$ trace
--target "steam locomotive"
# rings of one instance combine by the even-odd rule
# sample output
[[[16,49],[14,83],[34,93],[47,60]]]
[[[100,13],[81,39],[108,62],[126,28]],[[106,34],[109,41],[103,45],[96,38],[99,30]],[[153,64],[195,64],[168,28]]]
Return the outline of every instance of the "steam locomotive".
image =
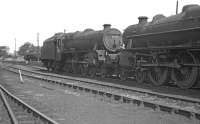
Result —
[[[118,61],[117,51],[122,48],[122,33],[117,29],[113,28],[112,29],[110,24],[105,24],[104,29],[99,31],[95,31],[91,29],[87,29],[82,32],[66,33],[57,33],[52,37],[46,40],[43,45],[41,52],[41,59],[45,66],[50,70],[58,70],[56,71],[62,70],[71,73],[94,76],[97,74],[95,73],[101,73],[101,76],[106,76],[106,73],[110,72],[108,73],[111,75],[116,72]]]
[[[72,73],[94,76],[98,73],[103,77],[115,74],[118,75],[121,80],[125,80],[129,77],[134,77],[140,83],[147,81],[150,81],[157,86],[172,82],[178,85],[178,87],[187,89],[193,87],[198,86],[199,77],[200,45],[200,5],[185,5],[180,13],[172,16],[166,17],[160,14],[153,17],[153,20],[149,22],[147,20],[148,18],[144,16],[139,17],[139,23],[134,25],[129,26],[125,29],[123,34],[123,36],[119,30],[109,27],[112,25],[106,24],[104,25],[104,29],[99,31],[88,29],[82,32],[66,33],[58,33],[44,42],[41,52],[41,59],[45,66],[50,70],[63,70]]]
[[[121,72],[122,77],[125,78],[132,74],[135,75],[138,82],[142,82],[146,80],[150,80],[153,84],[158,85],[162,85],[171,82],[175,82],[179,87],[184,88],[190,88],[198,85],[199,71],[200,63],[199,65],[200,55],[200,6],[196,5],[187,5],[183,7],[183,8],[181,13],[168,17],[162,15],[158,15],[154,16],[152,22],[147,22],[147,17],[139,17],[139,23],[135,25],[128,26],[125,30],[123,34],[123,40],[125,44],[125,48],[120,55],[120,60],[119,62],[122,67]]]

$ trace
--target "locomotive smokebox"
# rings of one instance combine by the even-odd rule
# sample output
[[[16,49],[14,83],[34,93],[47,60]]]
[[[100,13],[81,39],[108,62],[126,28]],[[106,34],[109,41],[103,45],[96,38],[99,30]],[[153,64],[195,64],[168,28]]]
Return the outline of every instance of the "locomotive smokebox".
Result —
[[[103,27],[104,29],[102,30],[107,30],[111,28],[111,24],[104,24]]]
[[[138,17],[138,19],[140,24],[147,23],[148,17],[144,16],[142,16]]]

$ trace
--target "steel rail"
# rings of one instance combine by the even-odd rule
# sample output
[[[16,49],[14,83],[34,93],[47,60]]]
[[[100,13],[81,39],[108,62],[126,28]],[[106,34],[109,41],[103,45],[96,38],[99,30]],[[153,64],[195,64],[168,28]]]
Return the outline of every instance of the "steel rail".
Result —
[[[16,102],[17,102],[18,105],[23,106],[23,108],[29,109],[27,110],[32,113],[33,116],[42,120],[46,123],[44,124],[59,124],[59,123],[53,120],[37,110],[21,100],[21,99],[18,98],[12,94],[1,85],[0,84],[1,93],[2,91],[13,100]],[[13,124],[18,124],[16,118],[14,120],[15,123]],[[12,113],[13,115],[11,116],[14,116],[13,111]]]
[[[98,80],[82,78],[78,77],[64,76],[56,74],[49,74],[40,72],[32,71],[16,67],[10,66],[9,66],[10,68],[19,69],[23,71],[35,74],[41,74],[39,75],[49,76],[57,78],[61,78],[69,80],[80,81],[85,83],[96,84],[103,86],[107,86],[120,89],[127,90],[135,92],[146,93],[153,95],[157,95],[157,96],[159,95],[161,97],[167,97],[171,99],[176,99],[184,101],[189,102],[200,104],[200,99],[187,97],[188,96],[174,95],[170,94],[162,93],[157,92],[148,90],[147,89],[137,88],[131,87],[131,88],[127,86],[116,84],[111,83],[107,82],[98,81]]]
[[[48,82],[58,84],[63,86],[67,86],[70,88],[81,90],[83,90],[87,92],[92,92],[90,93],[101,95],[103,96],[112,97],[117,100],[121,100],[124,102],[131,102],[135,104],[149,107],[154,108],[152,109],[157,110],[166,111],[170,113],[174,113],[187,116],[193,120],[198,120],[199,123],[200,119],[200,111],[198,110],[186,107],[182,107],[179,105],[173,105],[165,103],[152,101],[151,99],[145,99],[138,97],[132,96],[129,94],[124,94],[116,92],[106,91],[105,91],[103,87],[102,89],[91,87],[93,86],[84,86],[67,82],[63,82],[51,79],[45,78],[43,78],[39,76],[30,75],[26,74],[22,74],[29,77],[34,78],[41,80],[44,80]],[[80,82],[82,82],[83,81],[79,79],[79,81]],[[105,87],[108,87],[108,85],[105,85]],[[26,71],[29,72],[33,72],[31,71]],[[70,79],[70,80],[74,80],[74,79]],[[163,99],[167,99],[166,97]],[[77,81],[78,79],[75,79]],[[112,88],[114,87],[112,86],[111,86]],[[144,94],[146,93],[145,91]],[[15,73],[17,73],[16,71]],[[35,71],[34,73],[36,73]],[[85,82],[84,80],[83,82]],[[95,84],[94,82],[93,84]],[[123,89],[122,87],[121,89]],[[125,90],[127,90],[126,88]],[[158,95],[157,93],[156,95]],[[119,90],[119,87],[118,88]],[[199,103],[198,104],[199,106]]]
[[[1,88],[0,91],[1,97],[7,110],[10,117],[12,123],[14,124],[18,124],[18,122],[13,111],[12,110],[8,102],[7,101],[3,92]]]

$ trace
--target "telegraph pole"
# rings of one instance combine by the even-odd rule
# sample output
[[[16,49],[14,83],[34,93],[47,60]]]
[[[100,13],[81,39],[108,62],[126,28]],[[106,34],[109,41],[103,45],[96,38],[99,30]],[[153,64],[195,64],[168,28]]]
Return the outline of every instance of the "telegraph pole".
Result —
[[[176,5],[176,14],[178,14],[178,0],[177,0]]]
[[[37,49],[38,55],[38,63],[39,61],[40,52],[39,49],[39,33],[37,33],[37,45],[38,51]]]
[[[14,54],[16,59],[16,37],[15,39],[15,49]]]

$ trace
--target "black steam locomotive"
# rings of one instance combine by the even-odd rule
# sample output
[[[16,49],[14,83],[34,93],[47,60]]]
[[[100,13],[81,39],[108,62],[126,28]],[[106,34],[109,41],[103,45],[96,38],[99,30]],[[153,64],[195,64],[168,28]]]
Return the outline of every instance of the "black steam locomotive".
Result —
[[[200,6],[196,5],[185,5],[183,8],[181,13],[168,17],[161,15],[154,16],[152,22],[147,22],[147,17],[143,16],[139,18],[139,23],[126,28],[122,36],[119,30],[111,28],[108,24],[104,25],[104,29],[100,31],[95,31],[88,29],[82,32],[68,33],[58,33],[45,41],[41,53],[41,59],[45,66],[50,70],[63,70],[72,73],[95,76],[99,72],[102,77],[115,74],[118,75],[123,81],[129,77],[136,77],[137,82],[141,83],[145,81],[150,81],[156,85],[162,85],[171,82],[175,83],[182,88],[190,88],[198,85],[199,70],[200,64],[199,65],[200,57]]]
[[[56,71],[62,70],[68,72],[77,74],[95,76],[97,72],[98,73],[101,73],[101,76],[105,76],[109,73],[111,75],[116,72],[118,61],[117,51],[122,48],[122,35],[120,31],[114,28],[111,28],[111,25],[105,23],[104,28],[104,29],[99,31],[95,31],[91,29],[87,29],[82,32],[66,33],[58,33],[44,42],[41,52],[41,59],[45,66],[50,70],[58,70]]]
[[[119,62],[122,67],[121,74],[123,78],[127,77],[133,73],[138,81],[138,82],[142,82],[146,80],[150,80],[153,84],[158,85],[162,85],[168,83],[172,81],[176,83],[179,87],[184,88],[189,88],[194,86],[198,84],[199,71],[200,63],[199,65],[200,49],[200,6],[196,5],[187,5],[183,7],[183,8],[181,13],[173,16],[167,17],[162,16],[164,15],[158,15],[154,16],[152,22],[147,22],[147,17],[139,17],[139,23],[135,25],[132,25],[126,28],[123,35],[123,41],[125,44],[126,49],[121,52],[120,57],[120,62]]]

